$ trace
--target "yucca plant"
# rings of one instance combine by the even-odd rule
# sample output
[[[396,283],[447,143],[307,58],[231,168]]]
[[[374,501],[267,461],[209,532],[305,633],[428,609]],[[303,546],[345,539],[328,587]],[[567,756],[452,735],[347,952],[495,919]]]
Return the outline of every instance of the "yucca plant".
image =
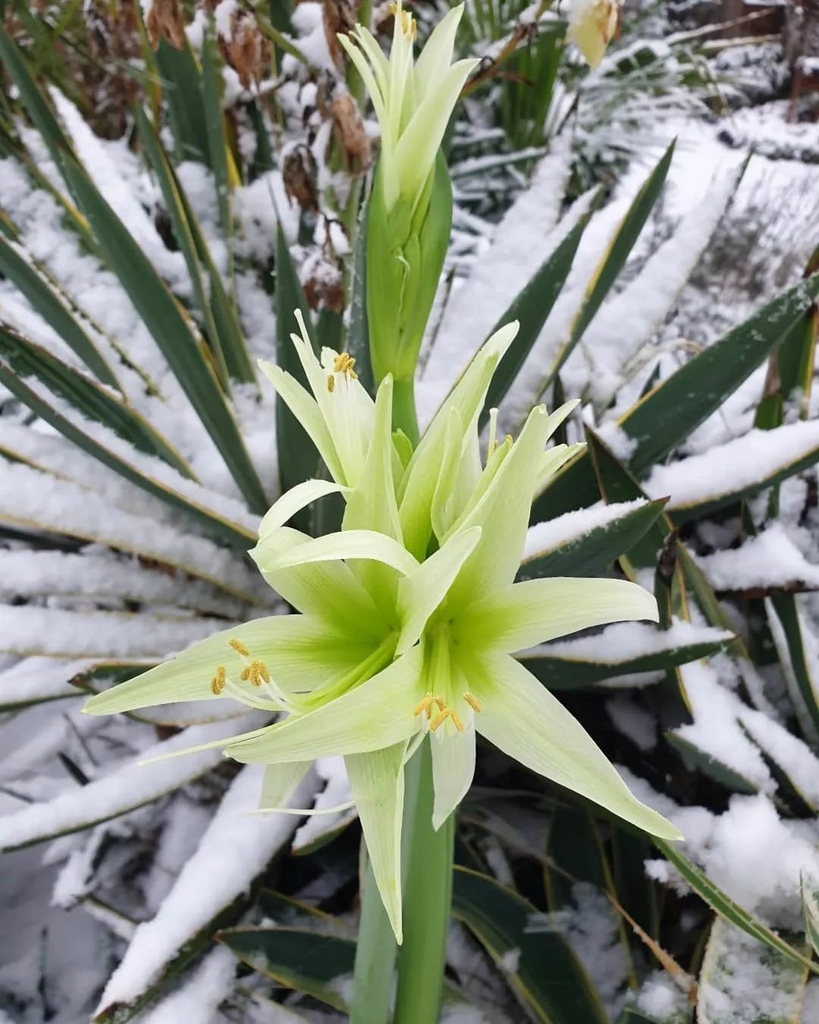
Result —
[[[10,659],[0,677],[4,801],[0,846],[9,851],[50,840],[49,861],[62,864],[54,896],[59,906],[80,905],[102,925],[92,933],[111,975],[98,1008],[98,1020],[236,1016],[301,1020],[351,1008],[359,845],[338,764],[319,761],[293,795],[293,806],[330,810],[296,832],[299,816],[251,815],[262,779],[252,766],[236,772],[215,748],[137,768],[136,762],[237,735],[267,722],[265,713],[210,701],[132,712],[127,720],[82,717],[81,700],[234,623],[286,608],[252,571],[247,557],[262,515],[279,493],[320,473],[318,456],[289,410],[274,402],[255,366],[258,356],[297,372],[289,335],[297,308],[320,345],[344,329],[336,313],[313,317],[304,297],[280,209],[259,207],[260,185],[242,185],[219,104],[217,50],[161,52],[161,81],[188,84],[185,103],[168,87],[174,143],[143,110],[134,115],[139,154],[95,140],[67,100],[37,84],[10,38],[0,35],[0,53],[19,93],[4,109],[0,383],[2,647]],[[561,213],[571,151],[556,146],[494,233],[491,247],[449,297],[427,338],[425,370],[416,381],[422,421],[493,328],[515,318],[522,325],[490,385],[481,422],[495,406],[513,431],[539,399],[581,398],[564,438],[589,442],[538,497],[519,579],[616,573],[655,590],[661,626],[629,625],[527,652],[522,663],[569,705],[633,777],[638,793],[677,823],[690,839],[686,848],[651,842],[489,755],[459,821],[445,1018],[622,1022],[687,1020],[726,1021],[743,957],[765,999],[749,1000],[746,1020],[793,1019],[806,988],[816,916],[809,833],[815,813],[811,776],[819,717],[812,681],[811,567],[800,552],[812,510],[805,472],[819,459],[819,435],[808,417],[818,280],[810,277],[678,368],[653,341],[730,200],[738,178],[731,176],[656,251],[637,251],[671,166],[670,149],[639,190],[595,211],[591,193]],[[771,882],[732,878],[743,826],[796,850]],[[34,1021],[51,1011],[49,982],[9,983],[0,1007]],[[345,343],[369,384],[361,246]],[[338,511],[327,497],[302,522],[315,536],[333,529]],[[96,976],[71,1009],[78,1020],[99,994]],[[802,868],[807,925],[799,923],[798,868]],[[276,172],[258,180],[280,197]],[[253,216],[272,226],[261,241]],[[276,267],[272,298],[265,260]]]

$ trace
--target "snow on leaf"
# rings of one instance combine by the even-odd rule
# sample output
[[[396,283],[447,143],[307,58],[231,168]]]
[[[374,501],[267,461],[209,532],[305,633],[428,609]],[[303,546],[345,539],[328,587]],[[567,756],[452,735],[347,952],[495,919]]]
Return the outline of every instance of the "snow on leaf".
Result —
[[[131,602],[147,605],[177,606],[224,617],[241,619],[245,608],[244,602],[220,592],[212,585],[200,580],[185,580],[139,563],[137,559],[118,557],[101,550],[86,550],[78,554],[55,551],[19,550],[0,550],[0,595],[29,598],[48,596],[74,599],[85,606],[91,600],[105,604]]]
[[[751,493],[767,485],[770,480],[779,474],[788,475],[798,465],[806,465],[819,459],[819,421],[792,423],[772,430],[751,430],[744,436],[712,448],[707,452],[665,465],[656,466],[643,486],[651,497],[671,496],[667,508],[671,512],[684,512],[718,502],[736,494]]]
[[[32,529],[80,538],[137,554],[197,576],[255,603],[263,602],[264,588],[259,586],[259,578],[237,560],[233,553],[187,531],[183,532],[153,519],[112,507],[103,493],[88,490],[68,481],[58,481],[46,474],[25,465],[8,463],[0,460],[0,521]]]
[[[439,340],[432,351],[424,376],[451,378],[451,366],[464,361],[479,342],[488,337],[500,317],[539,267],[554,250],[568,231],[570,217],[555,230],[571,165],[571,139],[568,135],[554,140],[551,151],[539,164],[528,186],[509,209],[495,231],[490,248],[475,265],[467,281],[453,291],[443,315],[438,333]]]
[[[702,1024],[792,1024],[801,1007],[808,974],[807,967],[785,957],[718,917],[714,922],[706,949],[698,987],[697,1020]]]
[[[774,589],[781,588],[814,589],[819,588],[819,566],[808,562],[781,523],[771,522],[762,533],[749,538],[738,548],[717,551],[707,556],[693,556],[715,590],[720,591],[743,591],[755,589]]]
[[[76,675],[93,667],[96,662],[92,659],[83,659],[68,661],[45,657],[28,657],[0,673],[0,709],[6,710],[12,707],[75,696],[79,693],[67,684]]]
[[[144,658],[158,661],[225,628],[225,622],[219,619],[192,617],[161,617],[144,613],[77,611],[0,604],[0,649],[17,654],[72,658],[89,657],[110,660]]]
[[[580,537],[594,529],[606,525],[647,503],[639,499],[634,501],[608,504],[599,503],[590,507],[566,513],[553,519],[542,522],[530,527],[527,532],[523,555],[524,559],[555,548]]]
[[[256,807],[262,782],[262,766],[250,766],[243,769],[233,782],[194,854],[188,861],[153,919],[139,926],[122,961],[108,982],[101,999],[99,1013],[114,1004],[131,1003],[140,998],[161,976],[180,949],[238,897],[248,892],[253,881],[264,869],[270,859],[289,839],[298,824],[298,817],[288,814],[253,815],[248,813]],[[315,778],[309,775],[293,794],[289,806],[304,807],[318,788]]]
[[[603,307],[581,340],[595,370],[590,377],[591,394],[598,408],[604,409],[617,391],[632,361],[638,356],[668,315],[701,256],[734,194],[743,170],[741,165],[730,169],[668,239],[653,252],[634,279]]]
[[[264,723],[266,717],[255,713],[233,722],[191,727],[143,752],[136,758],[115,764],[107,774],[86,784],[64,792],[50,801],[32,804],[17,812],[0,817],[0,850],[9,850],[82,829],[133,810],[175,790],[221,763],[222,755],[218,748],[200,751],[187,756],[145,765],[139,764],[146,758],[163,757],[189,747],[229,737]],[[213,890],[212,879],[205,888]]]
[[[216,948],[206,956],[180,987],[140,1017],[140,1024],[179,1024],[184,1021],[206,1024],[211,1021],[220,1003],[231,994],[236,974],[236,960],[226,948]]]

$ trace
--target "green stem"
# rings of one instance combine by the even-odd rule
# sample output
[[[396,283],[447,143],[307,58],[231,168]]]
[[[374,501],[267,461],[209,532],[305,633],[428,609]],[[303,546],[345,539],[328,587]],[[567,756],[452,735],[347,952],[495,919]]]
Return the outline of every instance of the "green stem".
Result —
[[[414,391],[414,378],[394,379],[393,398],[393,425],[395,429],[401,429],[406,434],[413,446],[417,446],[420,437],[417,419]]]
[[[353,995],[350,1011],[350,1024],[386,1024],[390,1016],[393,977],[397,948],[392,928],[380,897],[371,866],[368,862],[362,888],[362,911],[355,957]]]
[[[411,836],[403,898],[404,941],[400,950],[394,1024],[439,1024],[446,953],[446,941],[451,907],[454,842],[454,813],[437,832],[432,827],[433,784],[430,742],[425,741],[409,765],[408,770],[417,762],[419,775],[415,808],[405,804],[405,827]]]
[[[395,963],[398,948],[369,863],[362,887],[362,909],[355,957],[353,996],[351,1007],[350,1024],[386,1024],[390,1019],[391,1001]],[[401,853],[402,859],[402,888],[406,883],[421,774],[421,759],[415,755],[406,767]]]

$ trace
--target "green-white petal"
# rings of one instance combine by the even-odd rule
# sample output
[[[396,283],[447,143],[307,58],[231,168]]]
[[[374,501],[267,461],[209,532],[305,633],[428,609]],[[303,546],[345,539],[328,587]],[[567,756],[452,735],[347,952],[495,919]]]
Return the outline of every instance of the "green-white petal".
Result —
[[[82,709],[88,714],[106,714],[183,701],[212,698],[211,682],[218,666],[224,666],[227,676],[237,681],[246,661],[228,642],[235,639],[247,648],[251,657],[263,661],[279,687],[288,692],[309,689],[342,676],[364,655],[368,648],[328,629],[325,623],[302,616],[282,615],[257,619],[222,631],[190,647],[171,660],[91,698]],[[251,698],[255,691],[250,683],[241,683]]]
[[[277,500],[264,516],[259,527],[258,535],[261,542],[274,531],[283,526],[298,512],[320,498],[333,493],[344,492],[346,489],[340,485],[329,481],[310,479],[294,486]]]
[[[439,82],[452,62],[456,33],[464,11],[464,4],[460,4],[449,11],[436,26],[426,42],[415,65],[414,76],[416,87],[416,97],[420,100],[428,91],[437,89]]]
[[[466,80],[480,62],[472,58],[458,61],[449,68],[436,84],[435,88],[427,93],[415,109],[396,146],[395,158],[401,178],[401,195],[411,203],[420,192],[432,168],[453,110]]]
[[[374,74],[365,56],[345,34],[339,34],[337,38],[346,51],[359,73],[371,98],[379,123],[383,124],[387,117],[387,110],[384,100],[384,96],[386,81],[382,85],[381,77],[385,71],[383,67],[377,66]],[[364,44],[364,34],[370,35],[366,29],[360,29],[357,39],[369,57],[369,44]],[[377,43],[373,40],[375,47],[380,50]]]
[[[311,712],[291,716],[283,722],[272,726],[262,735],[226,747],[230,756],[241,762],[278,763],[319,757],[371,752],[407,740],[418,728],[418,720],[412,713],[423,695],[421,648],[416,647],[361,685]]]
[[[443,547],[425,560],[415,572],[402,578],[398,585],[398,609],[403,623],[396,654],[401,655],[417,642],[429,618],[443,600],[453,581],[481,538],[481,529],[476,527],[458,534],[445,543]]]
[[[368,753],[347,755],[344,759],[346,771],[360,819],[368,854],[377,886],[398,943],[402,941],[401,836],[404,794],[404,757],[407,742],[402,742]]]
[[[393,385],[392,378],[389,374],[380,384],[376,399],[372,437],[362,473],[355,487],[348,494],[343,523],[343,531],[362,529],[374,530],[400,542],[402,537],[393,477],[394,448],[392,438],[392,407]]]
[[[398,542],[403,549],[393,473],[395,453],[392,438],[392,403],[393,385],[391,376],[387,375],[380,385],[377,393],[372,437],[362,472],[355,487],[348,495],[342,526],[344,532],[359,529],[374,530]],[[350,561],[350,568],[369,593],[383,595],[384,602],[394,606],[397,581],[396,573],[392,567],[371,559]]]
[[[528,528],[530,508],[535,482],[533,469],[550,433],[550,419],[542,405],[532,410],[520,435],[498,469],[491,484],[475,507],[454,528],[459,530],[478,525],[484,529],[481,541],[463,568],[450,593],[450,599],[453,609],[460,609],[472,604],[475,598],[511,584],[518,570]]]
[[[259,556],[265,558],[264,570],[273,574],[279,570],[311,563],[341,561],[348,559],[366,559],[380,562],[391,567],[403,575],[408,575],[418,568],[419,563],[403,546],[391,538],[372,530],[344,530],[305,541],[297,546],[275,552],[269,551]]]
[[[471,424],[465,429],[457,409],[453,408],[449,412],[446,436],[440,463],[440,472],[431,505],[431,522],[433,533],[439,540],[443,540],[460,517],[473,496],[480,482],[483,471],[480,456],[479,442],[475,426]]]
[[[496,367],[517,333],[520,325],[514,321],[494,333],[475,355],[431,421],[412,457],[403,478],[399,494],[399,507],[405,546],[418,557],[424,557],[431,534],[431,504],[441,473],[441,461],[445,453],[452,411],[456,412],[465,429],[471,429],[469,425],[476,422],[484,403],[487,391]]]
[[[286,601],[298,610],[326,623],[329,630],[348,633],[350,637],[377,636],[382,631],[384,623],[377,607],[349,567],[342,561],[309,562],[282,567],[280,561],[282,555],[312,542],[312,538],[292,528],[282,527],[268,536],[249,552],[269,585]]]
[[[643,588],[628,581],[600,578],[585,579],[556,577],[531,580],[514,584],[477,601],[457,618],[457,634],[460,641],[474,648],[492,649],[502,653],[513,653],[584,629],[621,621],[644,620],[658,621],[657,603],[653,595]]]
[[[388,84],[389,62],[378,42],[369,30],[363,26],[359,26],[354,35],[355,40],[368,59],[375,77],[378,89],[382,96],[386,91]],[[348,37],[339,36],[340,41],[344,42]],[[377,97],[373,96],[374,105]]]
[[[329,430],[317,402],[301,385],[294,377],[273,363],[260,361],[258,365],[274,386],[278,396],[285,403],[313,441],[334,480],[341,484],[347,484],[342,464]]]
[[[536,482],[535,487],[535,494],[540,493],[546,486],[551,478],[558,470],[586,448],[586,442],[580,442],[570,445],[558,445],[544,452],[535,471]]]
[[[264,769],[262,788],[259,803],[259,810],[275,810],[284,806],[312,765],[312,761],[304,761],[270,765],[266,765]]]
[[[497,747],[530,769],[598,804],[649,833],[671,841],[682,838],[678,830],[658,813],[635,798],[601,750],[575,718],[525,669],[511,657],[503,655],[489,655],[485,657],[463,658],[462,667],[482,708],[475,718],[476,729]]]
[[[446,735],[430,734],[434,788],[434,799],[432,823],[437,831],[460,803],[470,788],[474,775],[476,755],[476,743],[474,722],[469,722],[462,731],[450,730]]]

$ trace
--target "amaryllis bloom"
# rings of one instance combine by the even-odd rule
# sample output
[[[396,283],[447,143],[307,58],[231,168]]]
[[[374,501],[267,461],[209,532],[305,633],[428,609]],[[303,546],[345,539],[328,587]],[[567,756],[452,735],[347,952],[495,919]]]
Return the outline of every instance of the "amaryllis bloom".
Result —
[[[434,785],[433,826],[439,827],[461,801],[473,779],[477,733],[534,771],[564,785],[645,830],[668,839],[680,838],[674,826],[636,799],[586,731],[514,657],[517,651],[585,628],[622,620],[657,619],[656,601],[646,590],[623,580],[555,578],[516,582],[533,495],[579,446],[544,447],[572,404],[550,415],[542,405],[533,410],[517,440],[491,438],[485,463],[479,455],[477,424],[492,374],[518,327],[512,324],[491,337],[454,387],[414,452],[391,432],[392,379],[385,378],[373,403],[357,380],[351,358],[326,349],[317,360],[306,338],[295,338],[312,394],[276,366],[264,369],[322,454],[334,479],[306,481],[285,494],[264,517],[252,556],[266,579],[298,613],[250,621],[195,645],[171,661],[89,700],[86,711],[105,713],[188,699],[231,699],[278,716],[270,725],[227,742],[225,752],[239,762],[267,764],[264,803],[269,807],[286,798],[316,757],[343,756],[379,890],[399,942],[401,937],[401,839],[404,765],[423,742],[431,742]],[[286,525],[290,518],[317,498],[336,492],[347,501],[341,531],[314,539]]]
[[[594,68],[600,64],[608,45],[617,32],[620,6],[617,0],[571,0],[567,38],[576,45],[589,65]]]

